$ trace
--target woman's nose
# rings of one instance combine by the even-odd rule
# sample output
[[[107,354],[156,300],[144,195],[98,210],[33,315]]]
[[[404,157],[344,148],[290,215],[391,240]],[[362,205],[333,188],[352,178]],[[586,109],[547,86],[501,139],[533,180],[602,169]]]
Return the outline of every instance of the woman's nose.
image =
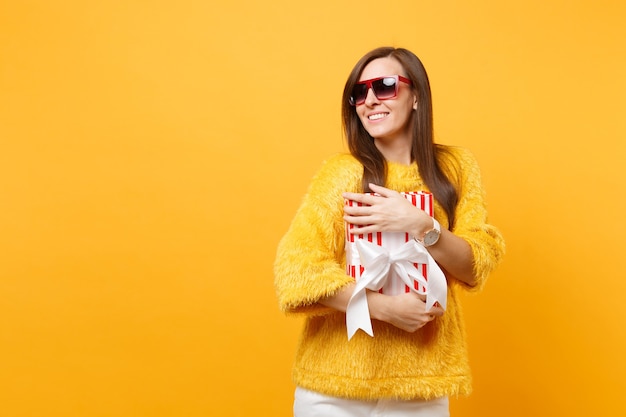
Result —
[[[379,101],[375,94],[374,93],[372,88],[369,88],[367,92],[365,103],[367,106],[372,105],[378,103]]]

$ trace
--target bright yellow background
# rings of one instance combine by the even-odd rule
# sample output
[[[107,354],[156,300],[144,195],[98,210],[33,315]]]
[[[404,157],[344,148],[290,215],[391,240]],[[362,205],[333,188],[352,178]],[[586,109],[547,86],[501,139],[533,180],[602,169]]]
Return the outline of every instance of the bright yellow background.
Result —
[[[292,394],[290,368],[301,321],[284,317],[278,310],[272,286],[272,266],[276,244],[288,226],[311,177],[324,158],[344,148],[339,117],[341,89],[349,71],[361,55],[379,45],[407,46],[422,58],[430,74],[434,95],[437,141],[471,148],[481,163],[492,222],[501,228],[509,244],[506,259],[481,295],[464,297],[475,385],[472,397],[452,401],[453,416],[616,416],[625,414],[626,336],[624,332],[626,281],[623,264],[626,109],[626,7],[622,1],[392,1],[227,1],[35,1],[2,1],[0,13],[0,411],[2,416],[290,416]]]

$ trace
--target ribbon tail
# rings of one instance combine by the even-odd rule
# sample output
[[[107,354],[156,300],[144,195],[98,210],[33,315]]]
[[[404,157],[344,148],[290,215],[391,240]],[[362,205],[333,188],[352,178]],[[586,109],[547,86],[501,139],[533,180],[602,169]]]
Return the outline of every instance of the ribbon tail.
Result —
[[[362,330],[372,337],[373,337],[373,331],[370,318],[366,292],[364,291],[354,292],[348,304],[346,312],[346,321],[348,337],[349,341],[355,333],[360,329]]]
[[[348,337],[348,341],[360,329],[369,335],[373,337],[373,332],[367,300],[367,289],[374,291],[379,290],[384,284],[386,280],[390,269],[388,251],[384,248],[361,239],[356,242],[356,246],[361,262],[365,268],[365,272],[357,279],[355,288],[348,304],[346,311],[346,322]]]
[[[445,311],[447,303],[447,281],[443,272],[431,255],[428,253],[428,277],[426,307],[426,311],[430,311],[437,301]]]

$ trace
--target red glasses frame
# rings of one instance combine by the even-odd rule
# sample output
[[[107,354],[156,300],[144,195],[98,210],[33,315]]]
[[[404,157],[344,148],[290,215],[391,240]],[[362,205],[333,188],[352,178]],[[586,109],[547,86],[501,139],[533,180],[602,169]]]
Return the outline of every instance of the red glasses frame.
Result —
[[[353,88],[352,93],[349,98],[349,103],[354,106],[362,104],[366,101],[368,92],[371,89],[378,100],[382,100],[395,99],[397,96],[399,86],[399,82],[401,81],[410,85],[412,84],[411,80],[405,77],[398,75],[388,75],[390,76],[385,76],[357,82]],[[391,91],[392,86],[385,85],[382,81],[388,79],[394,79],[395,81],[393,87],[393,94]],[[364,90],[356,91],[359,87],[364,85],[366,87]]]

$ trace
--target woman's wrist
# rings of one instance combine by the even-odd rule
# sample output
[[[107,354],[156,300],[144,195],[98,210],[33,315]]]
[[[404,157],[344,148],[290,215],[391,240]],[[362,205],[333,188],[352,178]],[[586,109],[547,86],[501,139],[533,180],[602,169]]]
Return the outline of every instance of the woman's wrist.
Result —
[[[433,229],[433,222],[434,218],[425,213],[424,212],[424,217],[420,216],[420,218],[413,230],[413,234],[412,235],[415,240],[422,242],[424,237],[427,232]]]
[[[432,217],[432,227],[425,232],[420,239],[414,238],[425,247],[430,247],[434,245],[438,242],[441,235],[441,229],[440,225],[436,219]]]
[[[372,291],[367,291],[367,298],[370,316],[371,318],[382,321],[387,321],[388,314],[388,310],[386,302],[389,298],[388,296]]]

